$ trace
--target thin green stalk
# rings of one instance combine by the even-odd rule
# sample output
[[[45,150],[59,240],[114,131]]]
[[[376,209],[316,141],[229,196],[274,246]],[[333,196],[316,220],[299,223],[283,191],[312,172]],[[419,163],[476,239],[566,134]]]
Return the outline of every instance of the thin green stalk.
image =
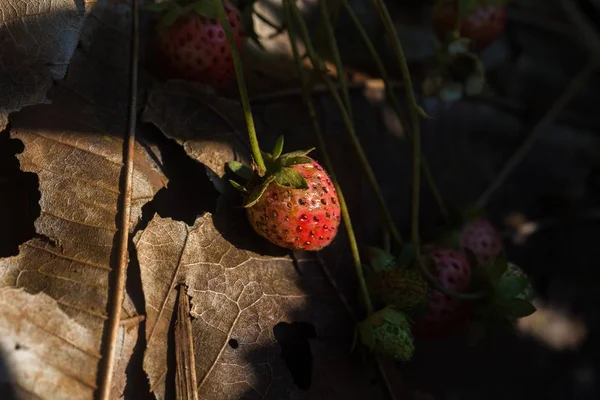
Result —
[[[356,135],[353,124],[341,98],[338,93],[335,87],[327,76],[323,74],[322,78],[335,102],[339,109],[360,163],[364,170],[368,181],[375,193],[383,219],[394,239],[400,245],[402,245],[402,238],[394,223],[370,164]],[[300,28],[300,33],[306,47],[307,52],[312,63],[315,68],[320,69],[322,65],[322,61],[316,54],[312,45],[306,24],[295,3],[292,2],[290,6],[291,13],[298,24]],[[291,20],[288,24],[290,26]]]
[[[412,142],[412,133],[409,127],[409,123],[389,82],[389,77],[382,61],[368,35],[359,19],[347,0],[342,0],[342,3],[360,35],[378,70],[379,74],[385,85],[386,93],[401,123],[406,129],[407,136]],[[433,196],[443,217],[447,223],[450,221],[449,213],[436,184],[429,166],[423,154],[421,157],[421,167],[426,180]]]
[[[378,12],[386,30],[386,32],[393,44],[393,50],[399,64],[405,85],[405,91],[409,107],[412,124],[413,160],[413,186],[412,209],[412,222],[411,237],[416,253],[417,264],[428,281],[433,288],[453,298],[467,300],[474,300],[484,298],[486,294],[482,292],[472,293],[460,293],[449,290],[441,284],[431,273],[427,268],[420,253],[419,244],[419,225],[420,177],[420,167],[419,169],[421,148],[420,143],[420,115],[422,111],[417,103],[413,88],[407,61],[404,54],[403,49],[388,11],[382,0],[373,0],[374,5]]]
[[[251,109],[246,85],[244,75],[243,68],[239,52],[236,46],[232,31],[228,21],[226,15],[222,0],[213,0],[213,4],[217,12],[221,24],[224,30],[231,51],[237,80],[242,104],[245,116],[248,132],[250,144],[254,161],[256,165],[258,175],[263,176],[266,170],[266,167],[260,149],[257,137]]]
[[[290,7],[288,0],[284,0],[284,6],[286,18],[288,22],[288,32],[299,79],[303,89],[303,98],[307,108],[324,160],[326,167],[330,174],[331,179],[336,189],[343,220],[346,228],[358,281],[364,302],[367,309],[368,315],[372,315],[374,311],[363,272],[360,256],[356,239],[351,220],[341,187],[339,185],[333,169],[333,164],[327,151],[325,142],[318,123],[315,109],[310,96],[310,90],[307,85],[307,80],[300,56],[296,45],[293,24],[292,24]]]
[[[387,33],[393,45],[393,50],[399,63],[402,75],[405,85],[405,91],[409,107],[412,126],[413,164],[412,212],[411,231],[411,239],[416,252],[419,253],[419,247],[420,243],[419,234],[419,218],[420,196],[420,158],[421,148],[419,107],[416,100],[408,67],[402,46],[388,11],[382,0],[372,0],[381,18]]]
[[[341,88],[344,101],[350,118],[353,119],[353,115],[347,81],[336,39],[327,4],[327,0],[319,0],[322,22],[325,28],[327,43],[332,54]]]

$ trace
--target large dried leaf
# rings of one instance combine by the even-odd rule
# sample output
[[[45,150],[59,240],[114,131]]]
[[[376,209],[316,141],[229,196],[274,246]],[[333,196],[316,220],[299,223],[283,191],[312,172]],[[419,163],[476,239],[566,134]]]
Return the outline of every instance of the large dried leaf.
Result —
[[[62,79],[66,72],[70,60],[76,47],[86,14],[95,0],[33,0],[23,1],[1,0],[0,5],[0,58],[2,67],[0,67],[0,129],[4,129],[9,113],[25,106],[45,101],[45,96],[53,81]]]
[[[123,6],[98,4],[84,30],[81,48],[74,55],[67,78],[48,93],[53,105],[30,106],[11,116],[11,136],[22,141],[25,149],[19,156],[22,171],[38,174],[41,212],[34,225],[38,236],[23,244],[17,256],[0,260],[0,303],[21,304],[20,308],[0,307],[4,341],[20,344],[2,347],[20,389],[40,399],[90,399],[95,388],[102,334],[107,314],[109,279],[117,236],[117,221],[120,177],[123,165],[123,134],[126,129],[127,80],[128,39],[122,32],[127,32],[127,20],[117,8]],[[142,208],[167,182],[147,153],[138,145],[134,154],[134,169],[131,230],[138,224]],[[135,331],[123,329],[117,356],[129,357],[136,337]],[[106,59],[110,64],[97,64],[106,49],[97,43],[110,41],[114,47]],[[135,316],[135,308],[127,298],[122,313],[123,318]],[[122,377],[116,377],[114,390],[120,394],[124,385]],[[117,372],[123,374],[128,359],[118,361]]]
[[[135,238],[146,301],[147,323],[147,347],[144,364],[153,391],[158,398],[163,399],[168,386],[168,364],[167,345],[176,297],[176,284],[183,283],[187,284],[192,306],[192,324],[200,398],[208,399],[267,398],[279,399],[302,398],[309,395],[295,387],[282,358],[272,329],[277,323],[299,321],[313,323],[318,336],[349,337],[352,327],[349,316],[325,277],[312,259],[300,260],[297,267],[286,254],[267,245],[245,228],[246,223],[238,214],[220,204],[216,215],[204,214],[191,227],[181,222],[155,217],[144,231],[138,233]],[[327,358],[318,352],[313,354],[315,364],[327,369],[323,362]],[[334,391],[344,391],[343,377],[336,385]],[[324,382],[317,384],[322,375],[312,377],[314,386],[325,386]],[[353,390],[360,392],[362,382],[357,381]],[[235,345],[228,344],[233,338]]]
[[[239,102],[217,97],[210,89],[203,85],[182,81],[173,80],[161,85],[156,85],[150,91],[141,121],[153,123],[167,136],[174,139],[183,146],[188,155],[206,166],[207,170],[218,190],[222,192],[226,189],[218,178],[223,177],[225,165],[230,160],[241,160],[246,161],[249,150],[246,137],[246,127],[243,111]]]

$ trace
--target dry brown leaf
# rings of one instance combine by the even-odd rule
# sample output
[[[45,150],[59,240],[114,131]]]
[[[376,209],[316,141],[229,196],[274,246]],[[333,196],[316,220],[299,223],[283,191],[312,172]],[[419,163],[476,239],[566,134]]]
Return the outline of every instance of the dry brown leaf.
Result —
[[[101,342],[107,308],[109,275],[115,242],[120,178],[122,167],[123,133],[126,129],[127,73],[128,29],[119,5],[97,4],[82,34],[81,48],[73,55],[68,77],[47,93],[53,104],[31,106],[11,115],[11,136],[22,141],[25,149],[18,157],[23,171],[35,173],[39,180],[41,214],[35,222],[37,237],[23,244],[17,256],[0,260],[0,304],[15,304],[15,307],[0,307],[0,321],[4,343],[19,343],[11,347],[4,345],[2,349],[18,387],[29,396],[41,399],[91,399],[96,385]],[[141,217],[141,209],[167,182],[143,147],[137,145],[134,157],[135,164],[131,220],[132,231]],[[137,336],[137,328],[122,329],[121,345],[117,356],[125,357],[116,367],[116,373],[123,374]],[[135,316],[135,307],[127,298],[123,308],[123,317]],[[121,393],[125,384],[123,376],[116,376],[114,390]],[[107,42],[112,43],[109,57],[101,56],[109,49],[101,45]],[[26,2],[15,2],[19,7]]]
[[[175,140],[183,146],[188,155],[206,166],[209,175],[220,192],[224,191],[223,183],[218,179],[223,176],[226,162],[233,160],[247,161],[248,149],[246,135],[246,126],[243,111],[239,102],[223,98],[217,97],[211,89],[202,85],[183,81],[171,80],[162,85],[157,85],[150,90],[147,103],[141,121],[153,123],[167,136]]]
[[[175,284],[186,283],[192,304],[192,324],[200,399],[270,398],[283,399],[306,397],[306,393],[296,388],[280,355],[281,351],[274,338],[273,328],[278,322],[308,321],[315,326],[317,335],[343,337],[351,333],[352,326],[347,313],[326,279],[312,259],[299,261],[297,268],[283,250],[271,247],[247,230],[247,224],[239,214],[225,208],[222,202],[215,215],[205,214],[191,227],[181,222],[155,217],[144,231],[138,233],[134,239],[139,259],[146,302],[147,322],[146,328],[147,342],[144,364],[153,391],[159,400],[165,398],[167,383],[167,339],[176,299]],[[347,386],[341,380],[332,384],[339,389]],[[356,381],[353,389],[359,391],[362,382]],[[317,358],[314,364],[322,364],[322,360]],[[233,346],[228,343],[232,339],[236,341]]]
[[[66,72],[70,60],[76,47],[86,14],[95,2],[95,0],[35,0],[19,1],[1,0],[0,5],[0,58],[2,67],[0,69],[0,129],[4,129],[8,120],[8,114],[25,106],[44,102],[46,94],[54,80],[62,79]]]

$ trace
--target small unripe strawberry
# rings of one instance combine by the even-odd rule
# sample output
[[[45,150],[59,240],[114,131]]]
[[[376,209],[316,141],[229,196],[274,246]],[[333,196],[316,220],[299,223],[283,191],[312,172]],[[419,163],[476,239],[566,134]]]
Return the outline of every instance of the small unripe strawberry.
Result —
[[[413,330],[414,336],[427,337],[440,337],[454,332],[458,329],[467,325],[469,320],[468,311],[464,301],[453,298],[438,291],[433,290],[426,314],[415,319]],[[445,288],[458,292],[464,292],[468,290],[471,277],[471,267],[465,255],[458,251],[448,248],[436,248],[428,254],[432,258],[431,272]]]
[[[391,306],[412,315],[418,313],[424,309],[429,302],[431,292],[428,283],[419,270],[413,267],[399,267],[392,270],[386,270],[373,273],[368,276],[369,292],[375,302],[384,306]]]
[[[379,311],[360,323],[358,327],[361,341],[376,354],[394,359],[400,361],[410,361],[414,352],[414,345],[409,322],[405,314],[398,310],[388,307]]]
[[[476,256],[479,263],[484,264],[498,257],[503,248],[502,239],[495,228],[487,218],[479,218],[467,223],[460,232],[459,240],[461,249],[468,249]]]

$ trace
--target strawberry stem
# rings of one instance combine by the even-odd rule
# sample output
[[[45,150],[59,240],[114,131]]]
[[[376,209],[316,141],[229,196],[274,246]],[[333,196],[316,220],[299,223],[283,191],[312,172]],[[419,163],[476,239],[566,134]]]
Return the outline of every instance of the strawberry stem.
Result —
[[[318,2],[320,7],[322,22],[324,26],[326,35],[326,40],[332,54],[341,88],[344,101],[348,114],[351,120],[353,119],[352,110],[347,81],[336,40],[333,27],[331,23],[331,19],[326,1],[320,0]]]
[[[420,155],[421,151],[420,134],[420,114],[424,114],[417,104],[416,98],[413,90],[411,77],[407,62],[397,33],[385,4],[382,0],[373,0],[374,5],[377,10],[386,30],[386,32],[392,42],[394,52],[399,63],[403,79],[406,87],[405,91],[409,107],[412,124],[413,166],[413,185],[411,238],[416,256],[416,263],[425,277],[433,288],[453,298],[467,300],[475,300],[485,297],[485,293],[481,292],[473,293],[460,293],[452,291],[443,286],[427,269],[420,253],[419,226],[420,184]]]
[[[374,5],[377,10],[386,30],[387,34],[393,45],[392,48],[398,60],[405,87],[406,98],[409,106],[410,116],[412,124],[413,171],[412,206],[411,239],[416,253],[419,254],[419,247],[420,243],[419,234],[419,218],[420,196],[420,162],[421,145],[420,130],[420,110],[416,100],[412,84],[410,73],[403,49],[388,11],[382,0],[373,0]]]
[[[387,97],[390,101],[403,127],[405,127],[408,139],[412,141],[412,133],[409,127],[409,123],[401,107],[397,97],[390,84],[388,74],[381,59],[363,26],[347,0],[342,0],[342,3],[360,35],[378,70],[380,76],[385,86]],[[424,155],[421,155],[421,168],[432,194],[445,221],[449,224],[450,220],[449,213],[434,179],[432,173]]]
[[[266,168],[260,149],[257,137],[247,89],[244,76],[243,68],[239,52],[236,46],[231,27],[228,22],[222,0],[213,0],[213,4],[217,12],[221,24],[224,30],[232,55],[233,62],[242,104],[245,116],[253,159],[259,176],[265,176]]]
[[[295,61],[298,76],[303,89],[303,99],[308,111],[324,160],[325,164],[338,195],[338,200],[342,216],[346,229],[359,285],[364,302],[367,309],[368,315],[372,315],[374,311],[363,272],[360,256],[356,239],[351,220],[342,190],[338,182],[333,169],[333,164],[327,151],[326,144],[324,139],[316,116],[316,112],[310,96],[311,91],[307,83],[308,80],[302,65],[302,61],[297,48],[291,14],[292,12],[291,0],[284,0],[285,17],[288,22],[288,33]]]
[[[341,98],[333,84],[326,74],[321,74],[322,79],[326,85],[341,114],[349,135],[358,157],[359,161],[365,172],[368,181],[376,196],[382,217],[390,232],[395,241],[401,246],[403,242],[400,234],[395,225],[373,171],[356,134],[354,126]],[[321,70],[323,65],[322,61],[317,55],[310,39],[307,26],[295,3],[291,1],[290,8],[291,12],[300,29],[300,34],[305,44],[307,53],[315,69]],[[290,25],[292,21],[288,22],[288,30]]]

